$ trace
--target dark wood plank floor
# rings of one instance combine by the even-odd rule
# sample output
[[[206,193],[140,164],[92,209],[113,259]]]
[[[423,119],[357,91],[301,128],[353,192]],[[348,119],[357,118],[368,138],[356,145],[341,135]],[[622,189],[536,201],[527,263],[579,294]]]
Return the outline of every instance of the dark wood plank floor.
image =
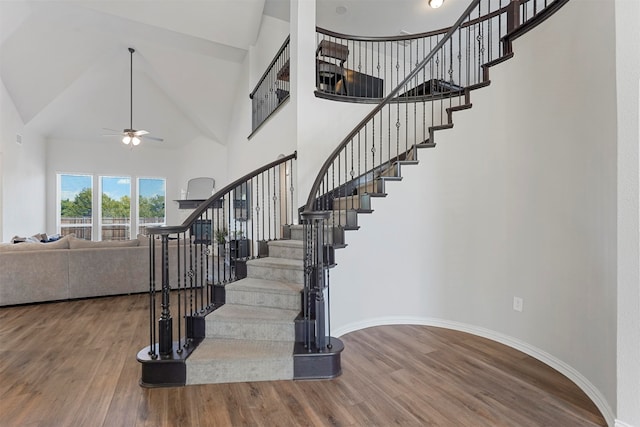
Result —
[[[603,426],[605,422],[589,399],[569,380],[543,364],[517,351],[485,339],[450,330],[421,326],[386,326],[367,329],[344,336],[343,376],[331,381],[286,381],[194,386],[166,389],[145,389],[138,386],[140,367],[135,358],[136,352],[147,344],[147,296],[136,295],[0,309],[0,426],[251,426],[390,426]]]

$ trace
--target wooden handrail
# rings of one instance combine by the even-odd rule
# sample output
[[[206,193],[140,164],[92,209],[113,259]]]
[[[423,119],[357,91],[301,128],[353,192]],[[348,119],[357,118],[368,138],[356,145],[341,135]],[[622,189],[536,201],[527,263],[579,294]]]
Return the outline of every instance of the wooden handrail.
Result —
[[[290,41],[290,36],[287,37],[280,48],[275,55],[273,59],[255,86],[253,90],[249,96],[251,100],[259,88],[261,84],[267,76],[279,58],[282,53],[286,48]]]

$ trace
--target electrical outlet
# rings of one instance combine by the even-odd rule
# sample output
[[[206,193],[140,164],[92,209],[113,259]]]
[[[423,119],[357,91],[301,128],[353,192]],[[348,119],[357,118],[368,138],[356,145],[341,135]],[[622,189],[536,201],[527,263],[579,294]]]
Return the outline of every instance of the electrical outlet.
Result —
[[[524,311],[523,310],[523,299],[519,297],[515,297],[514,295],[513,302],[513,310],[520,312]]]

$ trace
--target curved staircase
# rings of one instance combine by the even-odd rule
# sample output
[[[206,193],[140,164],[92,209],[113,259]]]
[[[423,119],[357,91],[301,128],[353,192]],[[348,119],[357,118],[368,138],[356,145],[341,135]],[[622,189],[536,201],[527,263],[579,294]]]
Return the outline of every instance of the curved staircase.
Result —
[[[238,270],[229,269],[231,279],[226,283],[227,271],[223,270],[225,282],[216,285],[224,289],[225,301],[221,305],[214,299],[191,316],[198,324],[197,333],[189,329],[184,340],[174,344],[173,353],[168,338],[160,352],[161,358],[177,360],[186,367],[186,384],[196,384],[299,379],[333,378],[341,373],[340,356],[343,346],[341,340],[330,337],[329,270],[336,266],[334,250],[346,246],[344,231],[359,230],[358,215],[373,213],[372,199],[386,196],[385,182],[402,180],[402,168],[419,164],[419,152],[436,147],[435,131],[452,129],[454,112],[471,108],[471,91],[490,85],[489,68],[513,57],[511,41],[551,15],[569,0],[554,0],[537,15],[540,19],[519,22],[518,12],[522,5],[526,8],[530,0],[516,0],[487,14],[489,20],[506,13],[511,28],[499,40],[499,57],[477,64],[477,78],[462,89],[440,94],[400,99],[399,92],[410,93],[419,82],[418,77],[430,65],[437,68],[440,58],[453,57],[452,49],[447,53],[447,43],[456,33],[461,44],[463,31],[472,27],[485,25],[484,17],[479,17],[483,0],[473,0],[465,12],[415,68],[337,147],[321,168],[304,207],[300,211],[302,225],[293,225],[293,205],[291,201],[291,222],[283,223],[280,239],[268,241],[268,256],[258,248],[259,258],[246,257],[246,277],[237,276]],[[190,227],[203,217],[205,210],[217,207],[239,184],[253,188],[255,173],[231,184],[204,204],[178,231],[186,233],[184,238],[194,240]],[[168,302],[171,287],[163,275],[163,294]],[[170,315],[167,320],[161,317],[159,329],[171,329]],[[151,345],[146,349],[152,357],[156,355],[152,329]],[[159,385],[176,385],[181,381],[154,380]],[[273,212],[276,212],[275,176],[285,176],[274,172]],[[166,238],[170,231],[157,230]],[[427,111],[433,116],[427,124]],[[152,299],[155,290],[152,276]],[[143,365],[143,384],[145,380],[145,365]],[[433,118],[437,109],[440,118]],[[152,307],[152,319],[156,310]]]

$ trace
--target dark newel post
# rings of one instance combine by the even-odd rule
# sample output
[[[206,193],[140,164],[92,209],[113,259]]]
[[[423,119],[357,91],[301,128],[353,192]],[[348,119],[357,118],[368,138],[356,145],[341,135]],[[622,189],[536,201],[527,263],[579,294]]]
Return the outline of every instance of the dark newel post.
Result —
[[[324,290],[325,286],[324,279],[323,240],[324,234],[324,222],[322,219],[313,221],[316,223],[316,230],[314,254],[315,256],[314,262],[315,268],[313,272],[316,276],[315,281],[315,292],[316,296],[315,300],[316,320],[316,346],[318,351],[323,352],[326,346],[325,327],[326,319],[324,295]]]
[[[304,240],[305,256],[305,319],[307,323],[305,329],[305,344],[308,343],[308,350],[311,351],[311,344],[314,343],[317,351],[325,351],[327,344],[325,328],[327,315],[325,304],[324,290],[326,286],[323,253],[326,221],[331,213],[327,211],[309,211],[301,213],[301,218],[305,228]],[[312,321],[315,327],[312,329]]]
[[[170,295],[169,272],[169,258],[168,235],[164,234],[162,236],[162,310],[159,322],[159,353],[163,356],[167,356],[172,354],[173,345],[172,332],[172,319],[169,307],[170,307]]]

